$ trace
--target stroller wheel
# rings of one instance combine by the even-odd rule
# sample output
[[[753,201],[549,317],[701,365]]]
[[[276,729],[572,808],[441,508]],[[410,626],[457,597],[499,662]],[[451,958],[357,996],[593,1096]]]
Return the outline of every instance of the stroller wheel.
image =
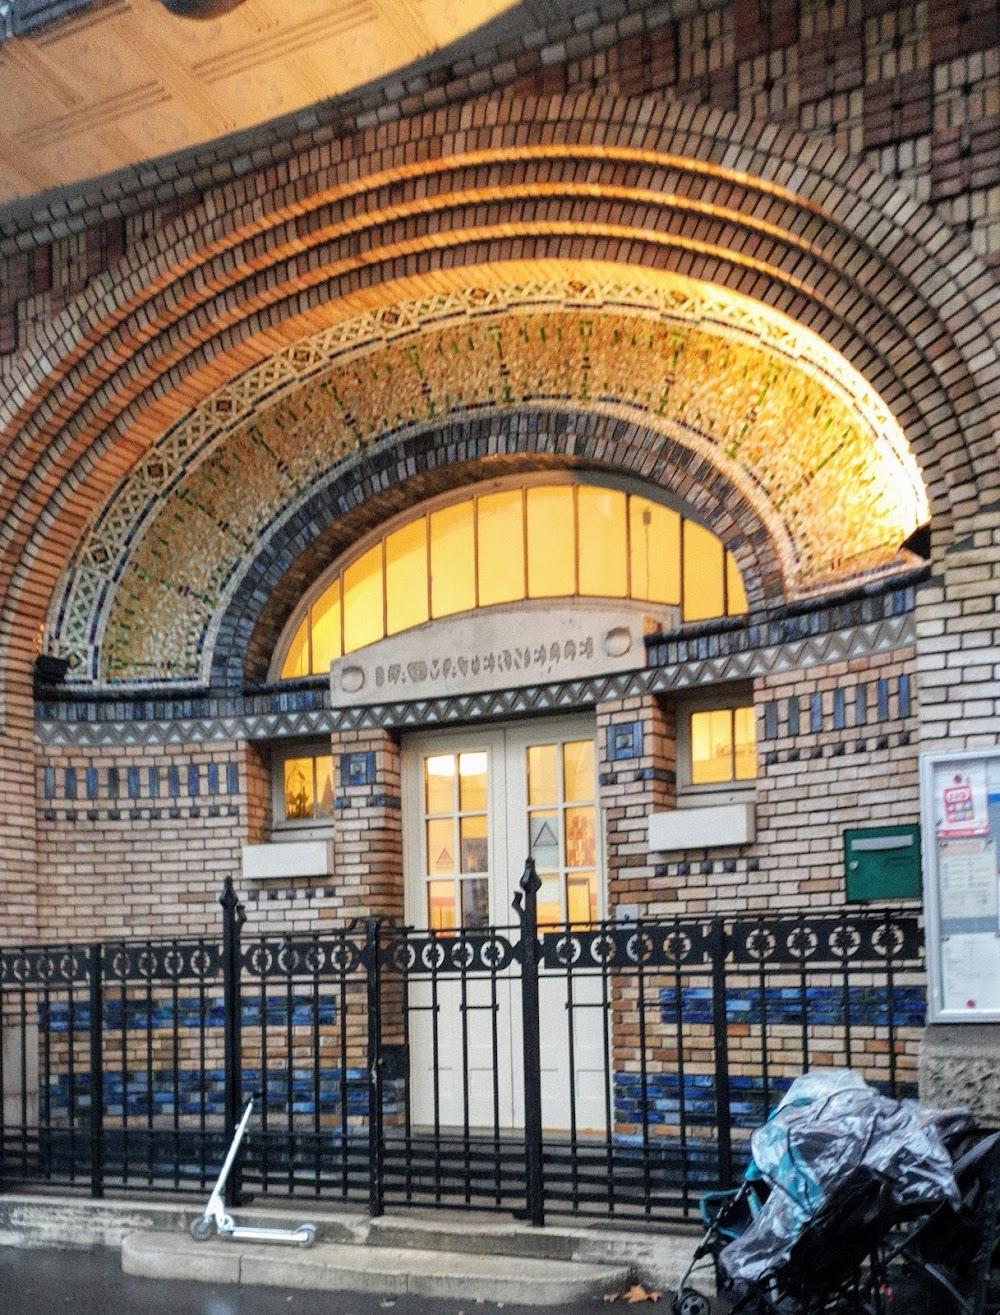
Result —
[[[672,1304],[673,1315],[711,1315],[711,1305],[707,1298],[700,1293],[692,1289],[682,1289],[674,1298]]]

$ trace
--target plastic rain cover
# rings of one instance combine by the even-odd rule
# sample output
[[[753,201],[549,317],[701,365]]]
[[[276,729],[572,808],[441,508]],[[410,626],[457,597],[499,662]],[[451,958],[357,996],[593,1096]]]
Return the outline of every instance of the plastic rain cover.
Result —
[[[937,1134],[938,1113],[921,1109],[914,1101],[897,1101],[881,1095],[850,1070],[814,1071],[795,1080],[768,1122],[751,1135],[752,1164],[747,1177],[764,1179],[772,1190],[758,1215],[746,1232],[723,1250],[720,1259],[730,1278],[754,1281],[775,1273],[787,1262],[792,1246],[805,1227],[856,1169],[866,1168],[887,1184],[896,1207],[931,1207],[944,1200],[959,1201],[950,1157]]]

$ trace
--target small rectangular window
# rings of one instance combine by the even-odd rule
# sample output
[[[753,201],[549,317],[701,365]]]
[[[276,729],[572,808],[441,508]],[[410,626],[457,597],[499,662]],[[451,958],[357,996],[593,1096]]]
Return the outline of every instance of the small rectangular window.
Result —
[[[280,802],[276,808],[277,823],[301,824],[332,819],[334,786],[332,754],[326,753],[306,753],[293,757],[285,757],[279,761],[276,772],[281,790]]]
[[[756,750],[756,714],[752,706],[700,710],[690,713],[690,784],[697,786],[755,780],[757,773]]]

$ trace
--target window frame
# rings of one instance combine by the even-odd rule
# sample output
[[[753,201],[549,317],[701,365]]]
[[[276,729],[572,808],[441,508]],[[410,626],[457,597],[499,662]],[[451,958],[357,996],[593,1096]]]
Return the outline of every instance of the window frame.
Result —
[[[734,686],[715,687],[675,700],[675,729],[677,793],[678,803],[700,803],[709,804],[746,802],[755,796],[760,774],[760,753],[759,714],[753,695],[752,685],[740,684]],[[691,717],[693,713],[733,710],[741,708],[753,708],[756,728],[757,774],[752,779],[695,784],[692,780],[692,754]]]
[[[271,777],[270,787],[271,809],[271,836],[273,840],[294,838],[300,840],[329,838],[335,828],[335,810],[329,818],[285,819],[284,764],[293,759],[329,757],[331,761],[332,783],[335,799],[336,791],[336,763],[330,738],[310,738],[306,740],[285,740],[272,743],[269,756]]]
[[[712,536],[721,547],[723,612],[707,620],[746,616],[746,611],[730,611],[729,558],[732,552],[695,509],[666,490],[641,481],[602,472],[555,469],[509,475],[457,487],[413,505],[371,529],[335,559],[321,573],[292,610],[272,653],[268,675],[269,683],[282,684],[296,680],[322,678],[323,672],[313,672],[311,638],[305,644],[309,672],[283,677],[284,664],[300,627],[308,622],[312,608],[336,579],[340,579],[341,658],[382,641],[374,638],[365,646],[347,648],[343,576],[379,545],[382,550],[382,639],[389,638],[386,622],[385,542],[394,534],[422,517],[426,521],[428,609],[428,625],[435,619],[432,594],[430,517],[435,513],[464,502],[519,490],[525,527],[523,596],[509,604],[479,602],[478,554],[474,583],[475,601],[469,610],[445,613],[446,617],[471,613],[492,606],[545,604],[552,597],[589,601],[610,597],[611,602],[642,608],[668,608],[677,613],[677,624],[704,625],[703,621],[685,617],[685,579],[684,558],[687,524]],[[535,597],[530,593],[527,530],[528,500],[531,489],[557,487],[587,488],[617,493],[625,496],[626,555],[625,559],[626,589],[624,597],[581,594],[579,584],[579,544],[575,541],[573,554],[574,586],[571,594]],[[650,502],[679,517],[677,574],[679,591],[677,603],[661,602],[636,596],[632,579],[630,498]],[[574,495],[573,515],[578,539],[579,532],[579,506]],[[746,583],[734,558],[733,568],[739,576],[744,603]],[[393,632],[399,635],[419,626]]]

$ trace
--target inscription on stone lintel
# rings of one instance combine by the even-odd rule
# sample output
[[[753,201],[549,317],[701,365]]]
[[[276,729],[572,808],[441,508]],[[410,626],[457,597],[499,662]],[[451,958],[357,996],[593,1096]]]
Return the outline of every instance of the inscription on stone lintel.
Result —
[[[639,668],[646,664],[641,635],[651,622],[635,612],[565,606],[469,615],[438,621],[389,639],[334,662],[331,667],[331,693],[334,707],[447,696],[584,678]]]

